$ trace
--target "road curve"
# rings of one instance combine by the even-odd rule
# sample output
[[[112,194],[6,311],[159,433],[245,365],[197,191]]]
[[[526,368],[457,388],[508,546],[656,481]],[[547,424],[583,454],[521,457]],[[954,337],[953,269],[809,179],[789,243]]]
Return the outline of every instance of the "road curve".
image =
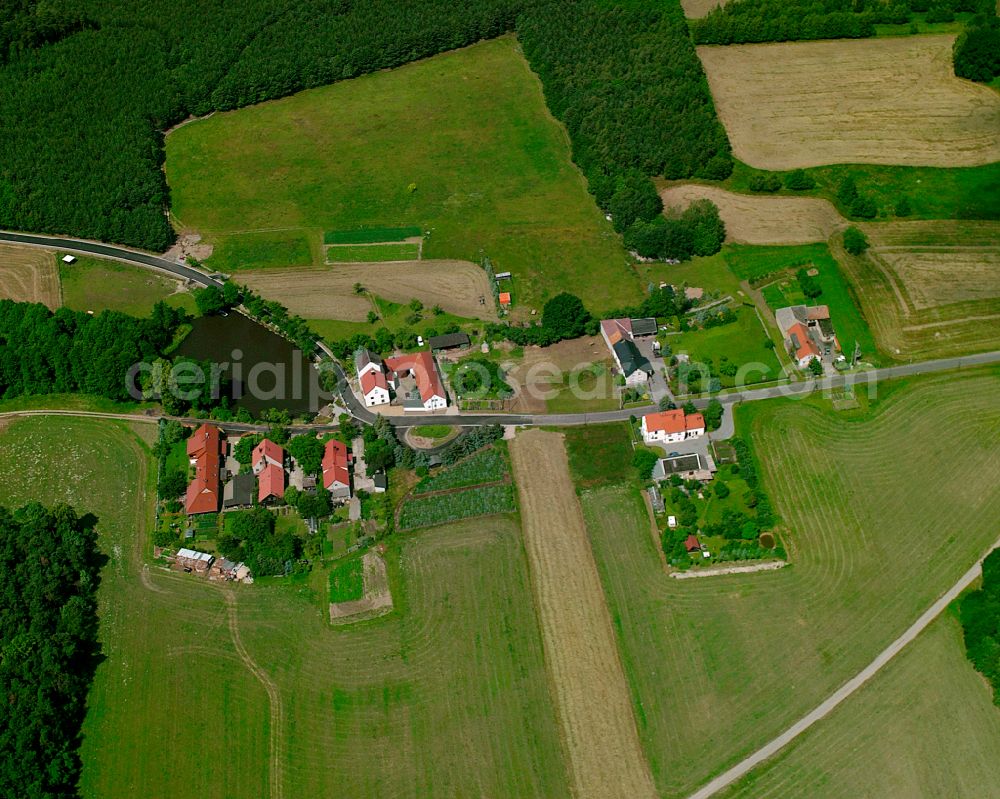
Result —
[[[964,575],[935,602],[901,635],[890,644],[870,663],[814,709],[774,739],[734,766],[712,780],[690,795],[689,799],[708,799],[732,784],[781,750],[797,737],[830,713],[874,676],[926,628],[967,588],[982,574],[982,560],[1000,546],[999,539]]]
[[[0,243],[38,247],[85,256],[93,255],[163,272],[178,278],[192,281],[204,286],[214,286],[221,287],[222,283],[204,272],[179,262],[141,251],[120,246],[79,239],[56,236],[0,231]]]

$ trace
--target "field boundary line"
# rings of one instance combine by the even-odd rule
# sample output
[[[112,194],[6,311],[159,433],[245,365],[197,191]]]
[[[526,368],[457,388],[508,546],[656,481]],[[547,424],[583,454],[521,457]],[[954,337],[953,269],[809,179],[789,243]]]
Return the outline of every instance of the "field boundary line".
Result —
[[[967,572],[940,597],[901,635],[893,641],[866,667],[849,680],[813,710],[771,741],[691,794],[688,799],[708,799],[730,785],[779,752],[796,738],[829,714],[845,700],[851,696],[879,672],[941,614],[959,595],[982,574],[982,561],[996,549],[1000,548],[999,538]]]
[[[239,658],[248,669],[263,685],[268,695],[270,706],[269,758],[270,762],[269,777],[270,799],[282,799],[283,795],[282,751],[283,703],[279,688],[272,678],[253,660],[242,641],[238,624],[236,594],[231,590],[225,590],[225,595],[229,627],[232,640]]]

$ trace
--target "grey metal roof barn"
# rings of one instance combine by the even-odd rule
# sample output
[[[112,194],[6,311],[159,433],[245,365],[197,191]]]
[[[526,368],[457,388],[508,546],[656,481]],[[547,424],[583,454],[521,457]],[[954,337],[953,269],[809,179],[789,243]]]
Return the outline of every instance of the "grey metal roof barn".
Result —
[[[655,318],[648,317],[646,318],[635,318],[631,319],[632,333],[633,337],[655,335],[657,331],[657,324]]]
[[[470,342],[470,337],[465,333],[460,332],[429,337],[428,344],[431,350],[451,349],[461,347],[469,346]]]

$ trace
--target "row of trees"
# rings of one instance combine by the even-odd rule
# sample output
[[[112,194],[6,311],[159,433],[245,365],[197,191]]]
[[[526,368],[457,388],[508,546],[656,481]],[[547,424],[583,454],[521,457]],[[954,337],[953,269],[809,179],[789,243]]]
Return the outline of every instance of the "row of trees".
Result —
[[[0,508],[0,675],[0,694],[3,698],[3,711],[0,715],[0,795],[7,797],[75,797],[81,764],[77,750],[88,690],[99,658],[96,594],[102,557],[97,549],[96,518],[90,515],[79,516],[71,507],[61,505],[48,510],[34,503],[16,511]]]
[[[153,361],[172,340],[177,327],[186,319],[186,314],[163,303],[157,303],[149,319],[139,319],[119,312],[107,311],[94,315],[63,308],[53,312],[41,304],[0,300],[0,397],[26,395],[81,392],[120,401],[132,399],[128,389],[130,371],[135,364]]]
[[[981,82],[987,82],[1000,75],[1000,23],[995,12],[995,6],[985,2],[980,12],[957,39],[953,47],[953,61],[955,74],[959,77]]]

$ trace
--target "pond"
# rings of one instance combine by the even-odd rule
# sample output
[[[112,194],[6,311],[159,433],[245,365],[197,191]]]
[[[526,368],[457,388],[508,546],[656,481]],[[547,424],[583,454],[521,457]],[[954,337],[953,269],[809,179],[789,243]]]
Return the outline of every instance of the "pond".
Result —
[[[173,354],[219,365],[223,378],[230,382],[233,407],[245,409],[257,417],[265,409],[276,408],[288,411],[293,414],[317,411],[324,402],[318,388],[318,374],[307,358],[290,342],[240,313],[232,312],[225,316],[203,316],[194,320],[192,330]]]

